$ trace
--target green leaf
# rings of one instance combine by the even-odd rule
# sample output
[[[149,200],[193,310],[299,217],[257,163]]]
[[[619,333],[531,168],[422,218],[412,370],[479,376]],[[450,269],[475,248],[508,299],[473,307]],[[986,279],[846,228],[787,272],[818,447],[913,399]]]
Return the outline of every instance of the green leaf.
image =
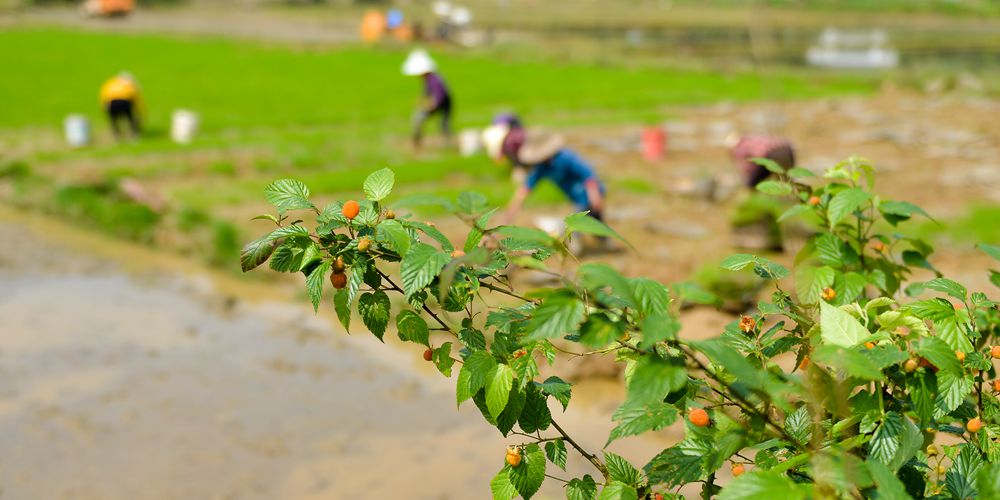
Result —
[[[918,427],[908,418],[904,416],[902,420],[902,430],[900,437],[899,445],[895,455],[887,465],[891,471],[896,472],[905,464],[911,460],[923,446],[923,435]]]
[[[391,304],[388,295],[383,291],[380,290],[373,293],[367,292],[361,295],[358,301],[358,311],[366,327],[381,341],[385,332],[390,316],[390,310]]]
[[[726,257],[720,264],[720,266],[725,269],[733,271],[740,271],[754,265],[756,262],[756,256],[749,254],[736,254]]]
[[[769,171],[778,174],[786,174],[786,169],[773,160],[769,158],[763,157],[756,157],[754,158],[750,158],[750,161],[756,164],[764,167]]]
[[[492,368],[486,379],[486,402],[490,413],[495,419],[503,410],[507,404],[514,378],[514,372],[508,365],[502,364],[496,364]]]
[[[806,490],[786,476],[771,471],[755,470],[736,478],[725,486],[719,496],[717,500],[758,500],[765,498],[787,500],[804,500],[807,496]]]
[[[510,500],[517,496],[517,491],[510,478],[509,473],[510,465],[505,465],[490,482],[490,486],[493,500]]]
[[[525,340],[527,342],[559,337],[577,332],[578,327],[584,316],[584,304],[574,293],[564,290],[560,290],[546,298],[535,310],[531,319],[526,327],[529,333]]]
[[[769,180],[768,181],[764,181],[756,185],[755,189],[759,192],[773,196],[786,196],[792,194],[793,188],[788,182]]]
[[[853,212],[859,209],[862,204],[871,198],[871,194],[859,188],[850,188],[839,192],[832,198],[828,206],[827,215],[830,229],[832,229],[848,215]]]
[[[983,499],[990,498],[1000,498],[1000,463],[985,464],[978,474],[978,479],[976,486],[979,494]]]
[[[947,372],[954,374],[962,374],[962,368],[956,357],[953,349],[949,347],[946,343],[939,339],[931,337],[920,339],[916,346],[917,354],[925,358],[941,370]]]
[[[944,293],[964,302],[967,298],[967,289],[962,285],[952,280],[945,278],[935,278],[923,284],[925,288],[937,291]]]
[[[651,484],[666,484],[669,488],[692,482],[697,480],[702,476],[703,464],[705,458],[713,452],[710,444],[705,442],[688,438],[675,446],[665,449],[651,460],[644,468]]]
[[[973,346],[963,327],[959,323],[957,318],[951,317],[935,323],[938,338],[948,344],[953,350],[968,353],[974,350]]]
[[[400,267],[401,277],[405,293],[410,296],[429,285],[451,259],[449,255],[429,245],[422,243],[416,243],[409,250],[403,258]]]
[[[890,201],[886,200],[879,203],[879,210],[888,222],[895,225],[902,221],[909,219],[915,214],[923,215],[929,219],[933,220],[928,213],[918,206],[908,202],[898,201]]]
[[[562,405],[565,412],[571,397],[571,392],[572,386],[557,376],[551,376],[542,383],[537,384],[542,391],[543,392],[556,398]]]
[[[640,473],[634,466],[621,456],[610,452],[604,452],[605,462],[611,479],[618,481],[627,485],[637,485],[640,479]]]
[[[624,243],[634,250],[634,247],[619,234],[602,222],[590,216],[585,212],[580,212],[572,214],[564,219],[567,233],[580,232],[605,237],[612,237]]]
[[[278,209],[279,214],[291,210],[316,208],[308,199],[310,193],[308,187],[300,181],[293,179],[281,179],[272,183],[265,187],[264,194],[266,200]]]
[[[368,199],[372,201],[379,201],[383,199],[391,193],[394,183],[395,177],[393,171],[387,168],[383,168],[374,172],[367,177],[363,184],[363,189]]]
[[[477,214],[487,209],[488,203],[488,199],[483,195],[479,193],[468,191],[464,191],[458,194],[456,202],[456,209],[460,212],[471,215]]]
[[[811,171],[807,169],[800,167],[794,167],[785,172],[789,177],[796,178],[800,178],[815,177],[816,175]]]
[[[630,436],[636,436],[651,431],[659,430],[673,423],[678,417],[677,409],[672,405],[661,402],[655,402],[646,405],[624,404],[616,410],[611,419],[619,423],[611,432],[605,446],[618,439]]]
[[[432,360],[437,368],[444,376],[449,377],[451,376],[451,370],[455,361],[451,356],[451,342],[446,342],[437,348],[432,350]]]
[[[778,217],[776,221],[780,224],[786,221],[803,214],[812,212],[814,208],[808,205],[801,204],[797,204],[790,207],[786,210]]]
[[[466,241],[463,247],[465,252],[469,252],[480,244],[485,234],[484,232],[488,229],[487,225],[491,216],[495,213],[496,209],[493,209],[481,215],[477,220],[467,236]]]
[[[345,329],[345,332],[349,330],[351,318],[351,304],[349,298],[349,292],[345,289],[339,289],[334,296],[334,304],[336,313],[340,322]]]
[[[639,311],[642,315],[647,316],[658,314],[666,314],[670,300],[668,288],[657,281],[646,278],[634,278],[628,281],[632,287],[632,293]]]
[[[785,431],[799,443],[804,445],[809,444],[812,434],[812,420],[808,410],[807,405],[802,404],[796,411],[789,414],[785,417],[784,427]]]
[[[405,227],[412,228],[421,231],[439,244],[443,250],[450,253],[455,248],[447,237],[437,229],[429,224],[421,222],[408,220],[399,222]]]
[[[566,486],[567,500],[595,500],[597,496],[597,485],[593,478],[589,475],[585,475],[582,479],[576,478],[572,479]]]
[[[404,226],[395,220],[385,220],[378,225],[376,229],[376,241],[381,245],[394,251],[401,256],[407,253],[411,244],[411,239],[410,235]]]
[[[805,304],[812,304],[819,303],[822,299],[822,290],[833,285],[835,276],[835,271],[831,268],[827,266],[818,267],[807,265],[801,265],[796,270],[796,275],[795,282],[796,292],[800,301]]]
[[[973,390],[973,381],[971,377],[960,372],[942,371],[938,372],[937,380],[938,393],[934,403],[938,409],[935,416],[941,416],[950,413],[960,406],[965,399]]]
[[[683,388],[687,382],[687,374],[683,364],[672,364],[655,355],[645,355],[637,361],[628,382],[628,386],[626,402],[630,405],[641,406],[662,401],[669,393]]]
[[[549,409],[547,405],[547,398],[533,385],[529,385],[526,394],[526,401],[518,420],[518,424],[524,432],[529,434],[547,429],[551,423],[552,417]]]
[[[556,440],[546,442],[544,447],[546,455],[549,461],[556,465],[565,471],[568,453],[564,441],[561,439],[554,439]]]
[[[579,267],[578,274],[582,285],[590,290],[601,290],[608,286],[612,291],[615,299],[621,300],[625,306],[635,309],[637,305],[630,282],[617,271],[605,264],[593,263],[587,263]]]
[[[849,246],[838,238],[835,234],[829,233],[824,233],[815,239],[816,254],[822,264],[838,269],[842,269],[846,265],[850,265],[858,261],[857,253]]]
[[[893,412],[888,412],[882,422],[875,431],[871,440],[868,444],[869,450],[869,458],[877,462],[887,465],[894,457],[900,445],[900,436],[903,431],[903,418],[899,413]]]
[[[508,474],[512,483],[515,487],[520,495],[526,500],[530,499],[539,489],[545,477],[546,459],[544,454],[537,444],[529,444],[523,448],[522,457],[522,462],[516,467],[510,467]]]
[[[496,362],[492,356],[487,351],[477,351],[470,354],[466,359],[460,370],[459,376],[456,389],[457,403],[460,404],[485,387],[489,376],[495,368]]]
[[[836,345],[824,345],[815,349],[813,355],[814,360],[821,363],[827,364],[845,372],[851,376],[867,380],[881,380],[885,377],[879,367],[855,349],[844,348]]]
[[[982,251],[995,260],[1000,261],[1000,246],[993,245],[982,243],[980,243],[975,246]]]
[[[593,348],[602,348],[622,336],[625,330],[625,325],[622,321],[617,321],[613,319],[605,313],[594,313],[587,317],[586,321],[580,326],[580,343]]]
[[[849,348],[860,344],[872,334],[863,326],[852,315],[826,303],[820,302],[820,316],[821,338],[827,344]]]
[[[978,498],[979,496],[974,483],[984,465],[979,451],[972,444],[962,444],[960,452],[947,473],[945,482],[948,490],[955,498],[961,499]]]
[[[314,311],[318,312],[318,308],[322,297],[324,282],[332,264],[328,261],[324,261],[320,265],[313,269],[306,279],[306,283],[308,294],[314,307]]]
[[[599,500],[637,500],[638,497],[637,492],[634,487],[617,481],[612,481],[603,488],[599,497]]]
[[[649,316],[642,322],[641,327],[642,339],[639,346],[643,349],[648,349],[660,341],[675,339],[681,328],[681,324],[677,318],[664,314],[655,314]]]
[[[933,417],[934,407],[934,390],[931,386],[930,375],[918,372],[911,378],[907,380],[907,391],[914,410],[915,411],[923,426],[929,423]]]
[[[400,340],[405,341],[412,342],[429,347],[429,328],[425,320],[418,313],[404,308],[396,317],[397,332]]]
[[[276,246],[276,242],[265,237],[249,242],[241,251],[240,257],[241,267],[243,272],[247,272],[257,267],[266,261],[270,257]]]
[[[355,266],[349,275],[347,285],[345,289],[347,292],[348,303],[353,301],[359,292],[364,279],[365,270],[363,267]]]

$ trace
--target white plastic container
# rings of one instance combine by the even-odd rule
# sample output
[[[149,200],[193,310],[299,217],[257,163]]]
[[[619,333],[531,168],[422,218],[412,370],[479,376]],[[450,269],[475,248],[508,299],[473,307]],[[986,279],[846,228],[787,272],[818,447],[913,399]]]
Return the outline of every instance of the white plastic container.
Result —
[[[64,121],[64,133],[67,143],[72,147],[77,148],[89,145],[91,138],[91,133],[90,122],[85,116],[77,114],[73,114],[66,117]]]
[[[482,149],[481,132],[477,129],[464,129],[459,134],[458,141],[459,151],[462,157],[470,157],[476,154]]]
[[[171,130],[170,134],[173,141],[180,144],[188,144],[192,142],[197,133],[199,122],[199,117],[195,112],[187,110],[179,109],[172,112],[171,126]]]

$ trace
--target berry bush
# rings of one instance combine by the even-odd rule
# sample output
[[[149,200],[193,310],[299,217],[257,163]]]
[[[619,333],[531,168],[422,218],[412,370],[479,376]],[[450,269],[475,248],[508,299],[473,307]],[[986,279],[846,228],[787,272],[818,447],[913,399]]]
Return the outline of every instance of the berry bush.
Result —
[[[875,498],[1000,499],[1000,387],[995,364],[1000,352],[1000,310],[990,298],[942,275],[931,263],[932,246],[898,232],[907,219],[930,216],[914,204],[883,199],[873,192],[874,170],[867,161],[853,157],[830,168],[821,178],[801,168],[787,170],[762,160],[775,177],[757,186],[759,191],[795,202],[779,219],[799,218],[816,229],[795,257],[792,270],[760,256],[740,254],[727,257],[720,266],[734,272],[751,272],[772,283],[774,293],[711,339],[697,340],[680,337],[679,309],[685,303],[714,303],[714,296],[688,284],[668,286],[646,278],[628,278],[605,264],[579,263],[567,248],[568,239],[584,233],[620,239],[618,233],[582,212],[565,218],[567,236],[554,236],[533,228],[490,225],[492,211],[483,197],[467,192],[443,204],[469,225],[466,240],[458,247],[431,224],[393,213],[387,203],[395,178],[388,168],[372,173],[364,184],[365,199],[316,207],[305,184],[287,178],[273,183],[264,192],[278,213],[259,216],[277,227],[244,247],[240,260],[246,272],[267,262],[274,271],[303,274],[313,306],[319,308],[326,294],[345,329],[355,314],[380,341],[393,323],[399,339],[419,345],[425,359],[455,381],[457,404],[475,404],[485,421],[513,442],[497,454],[499,469],[489,485],[494,499],[531,498],[549,476],[555,477],[571,457],[591,463],[593,473],[563,480],[567,499],[683,498],[678,489],[695,482],[702,498],[736,499]],[[627,397],[614,414],[608,441],[654,432],[683,420],[685,438],[640,464],[606,451],[585,449],[558,424],[558,410],[568,411],[572,385],[555,376],[541,380],[539,363],[556,363],[561,351],[581,356],[612,353],[624,366]],[[560,286],[526,291],[515,291],[507,275],[519,267],[553,275]],[[979,245],[990,256],[1000,261],[1000,247]],[[314,224],[293,219],[292,212],[308,212]],[[1000,286],[1000,272],[991,271],[990,281]]]

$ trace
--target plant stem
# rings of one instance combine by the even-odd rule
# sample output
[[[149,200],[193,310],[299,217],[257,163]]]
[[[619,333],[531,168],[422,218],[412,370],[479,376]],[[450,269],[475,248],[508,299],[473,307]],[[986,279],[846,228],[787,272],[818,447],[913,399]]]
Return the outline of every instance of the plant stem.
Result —
[[[585,458],[593,464],[602,474],[607,482],[610,478],[607,467],[593,454],[587,452],[562,429],[555,420],[552,420],[552,425],[560,434],[566,442],[567,442]]]
[[[422,309],[442,326],[442,328],[450,333],[458,339],[458,333],[449,325],[445,322],[432,310],[425,304],[422,304]],[[398,285],[394,283],[388,275],[378,268],[375,268],[380,277],[390,284],[392,288],[390,290],[395,291],[405,296],[405,292]]]

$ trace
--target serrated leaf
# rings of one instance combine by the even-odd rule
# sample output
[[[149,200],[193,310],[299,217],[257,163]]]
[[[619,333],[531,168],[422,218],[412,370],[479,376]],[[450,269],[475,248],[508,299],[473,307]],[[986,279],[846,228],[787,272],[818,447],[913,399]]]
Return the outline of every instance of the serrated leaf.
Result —
[[[571,398],[572,386],[557,376],[551,376],[547,379],[538,385],[543,392],[556,398],[562,405],[565,411]]]
[[[882,380],[884,375],[877,365],[856,350],[835,345],[824,345],[815,349],[813,353],[813,359],[817,362],[829,365],[843,371],[851,376],[867,380]]]
[[[407,221],[400,221],[405,227],[412,228],[420,231],[438,243],[444,251],[449,252],[453,251],[454,247],[448,238],[436,228],[427,223],[409,220]]]
[[[698,480],[702,473],[704,460],[712,451],[711,445],[689,438],[674,446],[664,450],[652,459],[644,468],[651,484],[665,484],[670,488]]]
[[[946,343],[939,339],[931,337],[920,339],[916,347],[917,354],[925,358],[942,371],[954,374],[962,374],[962,368],[955,355],[954,350],[949,347]]]
[[[445,342],[440,346],[432,350],[432,361],[441,373],[446,377],[450,377],[452,367],[455,361],[451,356],[451,342]]]
[[[489,373],[486,378],[486,402],[490,413],[495,419],[503,410],[507,404],[514,378],[514,372],[508,365],[502,364],[495,364]]]
[[[640,479],[640,473],[634,466],[621,456],[610,452],[604,452],[605,463],[607,467],[611,479],[621,482],[627,485],[637,485]]]
[[[479,193],[468,191],[464,191],[458,194],[456,201],[456,205],[457,211],[471,215],[477,214],[487,209],[488,203],[488,199],[483,195]]]
[[[602,490],[598,500],[637,500],[638,497],[636,489],[632,486],[616,481],[610,481]]]
[[[937,331],[937,337],[943,341],[954,350],[966,353],[972,352],[974,349],[972,344],[962,325],[960,325],[957,318],[952,317],[935,322],[935,326]]]
[[[789,177],[796,178],[801,178],[814,177],[817,175],[809,170],[805,168],[799,167],[794,167],[785,172]]]
[[[657,314],[666,314],[670,300],[669,295],[669,289],[664,285],[654,280],[646,278],[634,278],[628,281],[632,287],[632,292],[639,312],[646,316]]]
[[[869,449],[869,458],[877,462],[887,465],[894,457],[900,445],[900,436],[903,430],[903,417],[899,414],[895,412],[888,412],[876,430],[871,440],[868,445]]]
[[[597,496],[597,484],[590,475],[586,475],[582,478],[574,478],[566,485],[567,500],[595,500]]]
[[[786,476],[775,472],[759,470],[755,470],[736,478],[725,486],[719,495],[717,500],[758,500],[765,498],[787,500],[804,500],[807,496],[806,491]]]
[[[808,411],[807,405],[802,405],[796,411],[789,414],[785,417],[784,430],[800,444],[807,445],[811,441],[812,431],[812,420]]]
[[[374,172],[367,177],[363,184],[363,189],[368,199],[372,201],[380,201],[390,194],[394,185],[395,176],[393,171],[387,168],[383,168]]]
[[[933,220],[928,213],[918,206],[908,202],[898,201],[892,201],[886,200],[879,203],[879,210],[888,222],[895,225],[902,221],[909,219],[915,214],[923,215],[929,219]]]
[[[799,301],[805,304],[812,304],[819,303],[822,299],[822,293],[824,289],[833,285],[835,276],[835,272],[832,268],[825,266],[820,267],[807,265],[801,265],[796,270],[795,286]]]
[[[821,301],[820,306],[820,316],[821,338],[826,344],[839,346],[847,348],[858,345],[870,336],[870,332],[848,313]]]
[[[510,465],[505,465],[490,482],[490,486],[493,500],[510,500],[517,496],[517,491],[510,479],[509,474]]]
[[[387,294],[380,290],[373,293],[367,292],[361,295],[358,301],[358,312],[365,326],[381,341],[385,332],[390,316],[391,303]]]
[[[937,291],[944,293],[964,302],[967,298],[967,289],[962,285],[952,280],[945,278],[935,278],[923,284],[925,288]]]
[[[548,407],[546,397],[541,393],[537,387],[529,385],[527,390],[525,403],[518,420],[518,424],[524,432],[529,434],[547,429],[551,423],[552,417]]]
[[[720,263],[720,267],[733,271],[740,271],[752,266],[756,263],[756,256],[749,254],[735,254],[727,257]]]
[[[982,251],[995,260],[1000,261],[1000,246],[993,245],[982,243],[980,243],[975,246]]]
[[[959,372],[939,371],[937,378],[938,393],[934,404],[938,408],[937,415],[942,415],[950,413],[960,406],[965,399],[972,391],[974,387],[973,381],[971,377]]]
[[[556,440],[546,442],[544,447],[546,455],[549,461],[566,471],[566,461],[568,456],[567,449],[563,440],[561,439],[554,439]]]
[[[320,265],[313,269],[306,279],[307,292],[314,307],[314,311],[318,312],[318,308],[322,297],[323,287],[326,277],[327,272],[329,272],[332,264],[328,261],[323,261]]]
[[[541,305],[537,307],[527,325],[528,335],[524,342],[531,342],[544,339],[557,338],[569,334],[576,333],[580,323],[584,316],[584,304],[576,295],[568,291],[562,290],[545,298]]]
[[[516,467],[510,467],[508,473],[511,481],[521,496],[526,500],[528,500],[537,492],[545,478],[546,460],[545,455],[537,444],[529,444],[523,448],[522,455],[522,462]]]
[[[405,227],[396,220],[385,220],[378,225],[376,229],[376,241],[381,245],[393,251],[402,256],[408,252],[411,242],[411,237]]]
[[[793,193],[793,187],[786,182],[771,180],[761,182],[755,186],[756,191],[773,196],[787,196]]]
[[[293,179],[280,179],[266,186],[264,191],[264,195],[268,202],[275,206],[281,214],[290,210],[315,208],[313,204],[308,200],[310,193],[308,187],[300,181]]]
[[[637,302],[634,296],[632,286],[628,280],[617,271],[605,264],[595,263],[588,263],[581,266],[578,271],[579,280],[582,285],[590,290],[602,290],[605,288],[610,288],[613,294],[613,298],[621,301],[623,305],[634,309],[637,308]]]
[[[790,207],[783,212],[776,220],[779,224],[803,214],[812,212],[813,208],[811,206],[802,204],[797,204]]]
[[[422,243],[415,243],[409,250],[403,258],[400,267],[401,278],[403,283],[403,289],[408,296],[412,295],[430,284],[450,260],[449,255],[429,245]]]
[[[611,419],[619,424],[611,431],[605,446],[618,439],[642,434],[651,431],[659,430],[673,423],[678,417],[677,409],[672,405],[661,402],[656,402],[645,405],[624,404],[616,410]]]
[[[345,289],[339,289],[334,296],[334,305],[337,316],[341,324],[345,328],[345,332],[349,330],[351,318],[351,304],[349,298],[349,292]]]
[[[839,192],[830,200],[827,211],[828,222],[831,229],[833,228],[849,214],[860,208],[860,206],[871,198],[871,194],[859,188],[849,188]]]
[[[495,366],[496,362],[492,356],[488,352],[482,351],[477,351],[470,354],[465,360],[460,370],[457,386],[457,402],[459,405],[470,397],[486,387],[487,380]]]
[[[675,339],[681,328],[681,324],[678,319],[672,316],[664,314],[654,314],[649,316],[642,322],[641,327],[642,339],[639,346],[643,349],[647,349],[662,341],[667,340]]]
[[[786,174],[786,169],[773,160],[769,158],[763,157],[755,157],[748,160],[756,164],[762,166],[767,170],[774,173],[779,174]]]
[[[400,340],[417,343],[425,346],[429,346],[429,327],[425,321],[417,312],[405,309],[398,314],[396,319],[397,331]]]
[[[240,259],[242,271],[247,272],[266,262],[273,252],[276,246],[276,242],[265,237],[250,242],[241,249]]]
[[[634,247],[618,233],[602,222],[590,216],[585,212],[580,212],[572,214],[564,219],[567,233],[580,232],[605,237],[612,237],[624,243],[634,250]]]
[[[601,348],[621,337],[625,330],[625,325],[622,321],[617,321],[604,313],[595,313],[588,316],[584,322],[580,327],[580,332],[579,339],[580,343],[593,348]]]
[[[645,355],[637,361],[628,382],[626,404],[641,406],[662,401],[669,393],[683,388],[687,382],[687,373],[683,365],[670,363],[655,355]]]

